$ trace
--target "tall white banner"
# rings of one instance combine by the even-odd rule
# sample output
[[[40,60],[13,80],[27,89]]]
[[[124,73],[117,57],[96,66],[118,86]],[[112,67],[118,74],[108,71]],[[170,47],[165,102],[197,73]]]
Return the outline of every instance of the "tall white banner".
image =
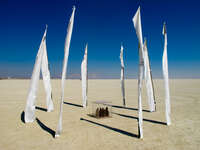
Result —
[[[125,83],[124,78],[124,67],[123,54],[123,46],[121,45],[120,57],[121,65],[121,79],[120,77],[121,81],[121,88],[123,100],[123,106],[125,107],[126,106],[125,99],[125,85],[124,81]]]
[[[137,36],[139,44],[139,66],[138,83],[138,121],[139,137],[142,138],[143,138],[143,124],[142,107],[142,99],[141,92],[143,77],[144,66],[143,53],[143,40],[142,33],[141,20],[140,11],[140,7],[139,7],[134,17],[133,16],[133,21],[134,27],[136,31]]]
[[[144,77],[146,85],[147,95],[148,102],[150,111],[152,112],[155,111],[156,106],[155,105],[154,91],[153,87],[153,83],[151,73],[149,59],[147,47],[147,43],[145,38],[143,49],[144,51]]]
[[[86,108],[87,104],[87,87],[88,89],[87,84],[87,57],[88,45],[86,45],[85,50],[85,52],[83,60],[81,66],[81,72],[82,86],[82,95],[83,107]]]
[[[61,95],[60,108],[59,119],[57,128],[56,132],[55,137],[57,137],[61,134],[62,128],[62,116],[63,110],[64,94],[64,90],[66,75],[68,59],[69,54],[69,50],[71,38],[73,28],[74,20],[75,7],[73,7],[73,9],[71,17],[68,25],[67,34],[65,41],[64,51],[65,55],[64,53],[63,67],[62,71],[61,88]]]
[[[168,65],[167,50],[167,35],[166,26],[164,22],[163,28],[163,32],[162,32],[164,36],[164,47],[163,56],[162,63],[163,73],[165,88],[165,103],[166,113],[166,117],[167,125],[170,125],[171,124],[171,120],[170,116],[171,112],[170,105],[170,100],[169,85],[168,69]]]
[[[27,100],[25,111],[25,122],[33,122],[35,119],[35,105],[37,92],[38,88],[38,84],[40,76],[40,68],[42,71],[43,80],[46,94],[46,103],[48,112],[53,110],[53,103],[51,97],[51,89],[50,78],[50,74],[48,68],[48,63],[46,47],[46,39],[47,27],[46,27],[39,49],[37,55],[33,71],[30,84]]]
[[[46,101],[47,111],[49,112],[53,111],[54,108],[52,98],[52,90],[51,86],[50,77],[49,67],[47,54],[46,45],[46,40],[44,40],[44,44],[42,60],[41,68],[43,80],[45,90],[46,94]]]

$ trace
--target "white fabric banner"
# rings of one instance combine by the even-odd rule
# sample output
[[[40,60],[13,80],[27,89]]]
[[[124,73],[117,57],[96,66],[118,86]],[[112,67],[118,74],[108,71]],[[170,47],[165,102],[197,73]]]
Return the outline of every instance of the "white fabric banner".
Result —
[[[121,88],[123,100],[123,106],[125,107],[126,106],[125,99],[125,85],[124,81],[125,83],[124,78],[124,67],[123,54],[123,46],[121,45],[120,57],[121,63],[121,79],[120,77],[121,81]]]
[[[88,45],[86,45],[85,50],[85,52],[83,60],[81,66],[81,72],[82,86],[82,95],[83,107],[86,108],[87,104],[87,57]]]
[[[139,7],[134,17],[133,18],[133,22],[136,32],[139,44],[139,66],[138,83],[138,121],[139,133],[139,137],[142,138],[143,138],[143,124],[142,107],[142,99],[141,92],[143,77],[144,66],[143,53],[143,40],[142,33],[141,20],[140,11],[140,7]]]
[[[145,39],[143,48],[144,52],[144,77],[146,85],[147,95],[148,102],[150,111],[152,112],[155,111],[155,101],[154,97],[153,82],[152,80],[150,66],[149,59],[147,47],[147,43]]]
[[[38,85],[40,74],[41,63],[42,61],[44,50],[46,47],[45,43],[46,45],[45,39],[46,41],[46,36],[47,28],[46,28],[38,51],[35,63],[32,75],[29,90],[27,100],[25,111],[25,123],[32,122],[35,120],[35,104],[36,98],[38,87]]]
[[[166,117],[167,125],[170,125],[171,123],[170,115],[171,111],[170,106],[170,100],[169,85],[168,70],[168,65],[167,50],[167,37],[166,26],[164,22],[163,30],[164,40],[165,40],[164,43],[163,59],[162,62],[163,73],[165,88],[165,101],[166,113]]]
[[[138,82],[138,121],[139,137],[142,138],[143,138],[143,122],[142,107],[142,85],[144,70],[144,66],[143,64],[139,64],[139,75],[138,79],[139,77]]]
[[[57,137],[61,134],[62,128],[62,117],[64,96],[64,90],[66,75],[67,67],[69,52],[69,50],[71,38],[73,27],[74,19],[75,7],[73,7],[73,9],[71,17],[68,25],[67,34],[65,41],[64,54],[65,52],[64,56],[63,65],[62,73],[61,86],[61,95],[60,108],[59,119],[57,128],[56,132],[55,137]]]
[[[47,52],[46,47],[46,40],[44,40],[44,46],[43,51],[44,49],[43,53],[42,64],[41,68],[42,72],[43,81],[46,94],[46,99],[47,111],[49,112],[53,111],[54,108],[52,99],[51,95],[52,97],[52,92],[50,80],[50,74],[48,64]]]

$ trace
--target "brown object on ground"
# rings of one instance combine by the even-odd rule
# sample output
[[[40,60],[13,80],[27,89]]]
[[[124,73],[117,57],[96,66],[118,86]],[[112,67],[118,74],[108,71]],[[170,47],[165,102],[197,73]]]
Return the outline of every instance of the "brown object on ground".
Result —
[[[102,112],[102,108],[100,108],[99,115],[101,118],[103,116]]]
[[[108,118],[109,114],[108,107],[106,107],[105,112],[105,113]]]
[[[106,109],[102,108],[102,117],[105,117],[105,110]]]
[[[99,112],[99,108],[97,108],[96,111],[96,117],[99,118],[100,117]]]

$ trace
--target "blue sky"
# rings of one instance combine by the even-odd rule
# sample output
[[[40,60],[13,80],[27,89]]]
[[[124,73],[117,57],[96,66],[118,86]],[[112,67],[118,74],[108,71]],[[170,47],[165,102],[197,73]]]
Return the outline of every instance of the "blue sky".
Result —
[[[113,78],[119,78],[120,74],[120,62],[119,58],[120,48],[120,44],[123,43],[125,56],[126,77],[131,78],[137,77],[138,71],[138,43],[135,31],[133,26],[132,19],[139,5],[141,6],[141,15],[143,32],[143,36],[147,38],[147,43],[150,59],[154,79],[162,76],[162,64],[163,42],[162,30],[163,22],[166,20],[168,37],[168,50],[169,72],[170,78],[200,78],[200,41],[199,37],[200,33],[200,12],[198,0],[139,0],[108,0],[60,0],[56,1],[50,0],[31,0],[27,1],[23,0],[1,0],[0,3],[0,68],[0,77],[8,76],[17,77],[30,77],[31,75],[40,42],[45,29],[45,25],[48,24],[47,41],[47,49],[51,75],[54,77],[61,77],[62,65],[64,54],[64,42],[68,23],[72,10],[72,6],[75,5],[76,9],[74,25],[71,42],[68,66],[68,75],[76,75],[80,74],[80,66],[83,56],[86,43],[88,43],[88,69],[90,77]]]

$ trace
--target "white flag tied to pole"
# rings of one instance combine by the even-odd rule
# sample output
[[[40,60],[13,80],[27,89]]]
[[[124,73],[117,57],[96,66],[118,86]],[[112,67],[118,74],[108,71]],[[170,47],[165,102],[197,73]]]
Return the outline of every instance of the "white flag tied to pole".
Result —
[[[163,28],[164,42],[164,47],[163,58],[162,62],[163,74],[164,78],[165,90],[165,101],[166,113],[166,117],[167,125],[170,125],[171,124],[170,113],[171,113],[170,106],[170,100],[169,85],[168,70],[168,65],[167,50],[167,37],[166,26],[164,22]]]
[[[86,108],[87,104],[87,57],[88,45],[86,45],[85,50],[85,52],[83,60],[81,66],[81,71],[82,85],[82,95],[83,107]]]
[[[44,48],[42,62],[42,68],[41,66],[43,81],[46,94],[46,99],[47,111],[49,112],[53,111],[54,108],[52,98],[52,92],[50,80],[50,75],[48,61],[47,55],[46,44],[46,40],[44,41],[45,45],[44,43]]]
[[[39,49],[37,55],[33,71],[30,84],[27,100],[25,111],[25,122],[33,122],[35,119],[35,104],[38,87],[38,85],[40,74],[40,69],[42,69],[42,73],[43,79],[46,95],[46,99],[47,109],[48,111],[52,111],[53,109],[53,103],[51,97],[51,89],[50,78],[50,74],[48,68],[48,63],[46,47],[46,39],[47,27],[46,27]]]
[[[139,135],[140,138],[143,138],[143,124],[142,107],[142,101],[141,92],[143,76],[144,67],[143,54],[143,40],[142,33],[141,20],[140,11],[140,7],[139,7],[134,17],[133,18],[133,22],[136,32],[139,44],[139,66],[138,83],[138,115],[139,117],[138,121]]]
[[[44,41],[46,37],[46,29],[42,39],[37,55],[37,56],[34,67],[31,79],[28,95],[27,100],[25,111],[25,122],[33,122],[35,119],[35,104],[36,96],[38,88],[38,85],[40,73],[40,69],[41,65],[44,46]]]
[[[64,53],[63,67],[62,71],[61,88],[61,95],[60,108],[59,119],[57,128],[56,132],[55,137],[57,137],[61,134],[62,128],[62,116],[63,110],[64,94],[64,90],[66,75],[67,67],[69,52],[69,50],[71,38],[73,27],[74,19],[75,7],[73,7],[73,9],[71,17],[69,21],[67,32],[67,35],[65,41],[64,51],[65,55]]]
[[[147,95],[149,107],[151,112],[155,111],[155,101],[154,96],[153,83],[151,73],[149,59],[147,47],[147,43],[145,39],[143,48],[144,52],[144,75],[146,86],[147,91]]]
[[[125,89],[124,76],[124,67],[123,54],[123,46],[121,45],[120,57],[121,63],[121,86],[123,101],[123,106],[125,106],[126,105],[125,100]]]

